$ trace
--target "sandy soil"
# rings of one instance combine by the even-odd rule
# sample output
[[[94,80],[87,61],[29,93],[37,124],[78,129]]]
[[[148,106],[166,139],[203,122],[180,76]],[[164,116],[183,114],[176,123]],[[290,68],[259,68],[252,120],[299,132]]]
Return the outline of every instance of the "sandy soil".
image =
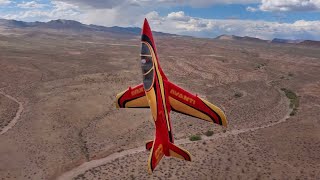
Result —
[[[139,37],[132,37],[125,39],[102,34],[89,34],[83,35],[53,32],[41,33],[19,32],[14,35],[0,35],[0,89],[21,102],[24,109],[17,123],[8,131],[0,136],[0,178],[5,179],[56,179],[71,171],[71,177],[82,179],[208,179],[318,179],[320,175],[320,120],[320,78],[318,74],[320,67],[320,54],[318,49],[300,46],[290,46],[248,42],[201,39],[186,37],[176,37],[156,36],[156,40],[161,65],[171,81],[205,98],[223,108],[229,121],[229,126],[225,134],[223,128],[184,115],[171,113],[175,138],[193,155],[193,162],[187,162],[165,157],[152,176],[147,173],[147,163],[148,153],[141,148],[147,140],[153,139],[154,128],[149,109],[115,109],[115,95],[126,88],[141,83],[141,74],[139,64]],[[0,94],[1,106],[1,123],[11,121],[18,112],[19,104]],[[285,118],[290,110],[287,99],[281,88],[289,89],[298,95],[300,104],[295,115]],[[202,134],[211,129],[215,135],[206,140],[190,143],[187,139],[194,134]]]
[[[100,166],[104,166],[105,164],[109,164],[116,160],[120,158],[126,158],[129,156],[134,156],[139,153],[146,151],[145,146],[141,146],[141,147],[129,149],[111,154],[104,158],[87,162],[63,174],[56,179],[70,179],[74,178],[76,179],[85,177],[89,179],[100,177],[98,178],[105,177],[99,170],[101,170]],[[201,140],[205,145],[207,141],[216,140],[220,138],[225,138],[229,136],[236,136],[244,133],[257,131],[263,129],[275,126],[279,124],[287,121],[290,117],[290,113],[292,109],[288,108],[288,112],[283,118],[276,122],[256,127],[249,128],[237,129],[226,132],[220,132],[211,136],[206,136],[202,135]],[[190,144],[195,143],[188,139],[181,139],[175,142],[176,145]],[[139,174],[132,174],[132,171],[124,171],[130,174],[123,174],[123,178],[131,176],[139,176]],[[132,161],[132,165],[133,167],[136,161]],[[93,173],[98,167],[97,173]],[[289,106],[289,101],[287,102],[288,106]],[[97,176],[100,174],[101,177]],[[117,178],[116,176],[112,178]],[[179,177],[174,177],[177,178]]]

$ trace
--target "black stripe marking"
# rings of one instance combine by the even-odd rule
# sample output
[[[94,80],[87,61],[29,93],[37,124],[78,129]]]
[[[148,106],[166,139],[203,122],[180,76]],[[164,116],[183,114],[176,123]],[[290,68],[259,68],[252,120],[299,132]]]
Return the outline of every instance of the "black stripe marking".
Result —
[[[121,98],[126,94],[128,90],[122,94],[118,99],[118,104],[120,108],[123,108],[120,103]]]
[[[172,110],[175,112],[183,114],[189,116],[199,119],[199,117],[198,117],[188,114],[185,113],[177,110],[175,109],[171,106]]]
[[[169,132],[169,138],[171,143],[173,143],[173,139],[171,131],[167,131]],[[170,128],[171,128],[171,127],[170,126]]]
[[[153,157],[153,153],[154,149],[152,149],[152,152],[150,153],[152,153],[150,161],[150,166],[152,172],[154,170],[152,164],[153,164],[152,161]],[[153,148],[153,147],[152,146],[152,148]]]
[[[218,118],[219,124],[222,125],[222,121],[220,116],[213,110],[212,110],[214,113]],[[209,109],[211,109],[207,104],[200,99]],[[214,118],[213,117],[213,119],[214,119]]]
[[[126,107],[129,108],[151,108],[148,106],[144,106],[142,107]]]
[[[168,119],[170,130],[169,132],[168,130],[169,134],[170,142],[174,143],[173,142],[173,140],[172,127],[170,123],[169,115],[168,108],[167,111],[168,115]],[[164,93],[165,99],[167,97],[166,94],[165,82],[164,84],[163,82],[164,89]],[[167,100],[169,101],[169,99],[166,99],[166,103],[168,103]],[[166,107],[167,109],[167,106]]]
[[[153,49],[154,53],[155,52],[154,47],[151,40],[150,39],[147,35],[143,34],[141,37],[141,41],[145,41],[149,43]]]

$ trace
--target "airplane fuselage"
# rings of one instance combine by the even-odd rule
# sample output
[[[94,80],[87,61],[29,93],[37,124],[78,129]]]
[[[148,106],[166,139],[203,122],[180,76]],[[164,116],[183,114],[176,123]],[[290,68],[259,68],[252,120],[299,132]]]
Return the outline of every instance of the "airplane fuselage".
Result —
[[[167,146],[169,142],[173,143],[173,139],[171,131],[171,125],[169,113],[170,113],[170,106],[167,105],[169,100],[167,95],[168,95],[167,89],[165,83],[167,81],[165,76],[161,72],[155,52],[154,52],[151,44],[146,41],[142,41],[141,60],[141,65],[143,73],[144,79],[144,88],[146,95],[152,114],[156,129],[156,137],[154,138],[159,138],[163,146]],[[155,150],[155,152],[164,150],[169,149],[165,147],[159,146],[159,150]],[[169,156],[169,152],[164,151],[165,156]]]

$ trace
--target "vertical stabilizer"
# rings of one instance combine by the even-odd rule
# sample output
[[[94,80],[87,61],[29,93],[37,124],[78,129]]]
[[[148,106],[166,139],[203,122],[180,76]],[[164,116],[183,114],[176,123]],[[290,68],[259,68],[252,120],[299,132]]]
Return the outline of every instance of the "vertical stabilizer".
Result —
[[[164,153],[164,146],[161,141],[157,138],[153,141],[153,147],[152,145],[151,151],[148,162],[148,167],[149,173],[152,173],[153,171],[159,163],[165,154]]]

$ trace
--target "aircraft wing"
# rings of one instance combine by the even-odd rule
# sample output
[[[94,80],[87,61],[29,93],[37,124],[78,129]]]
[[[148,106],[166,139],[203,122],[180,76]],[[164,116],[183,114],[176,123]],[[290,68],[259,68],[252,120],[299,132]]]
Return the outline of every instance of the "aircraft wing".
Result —
[[[116,107],[119,108],[149,108],[149,106],[145,92],[143,86],[143,84],[140,84],[134,87],[130,87],[126,90],[120,93],[116,96]]]
[[[177,112],[194,117],[214,123],[225,126],[226,127],[227,126],[227,122],[226,117],[222,110],[216,106],[205,100],[197,96],[190,93],[178,86],[168,81],[167,81],[169,89],[169,100],[171,108],[173,111]]]

